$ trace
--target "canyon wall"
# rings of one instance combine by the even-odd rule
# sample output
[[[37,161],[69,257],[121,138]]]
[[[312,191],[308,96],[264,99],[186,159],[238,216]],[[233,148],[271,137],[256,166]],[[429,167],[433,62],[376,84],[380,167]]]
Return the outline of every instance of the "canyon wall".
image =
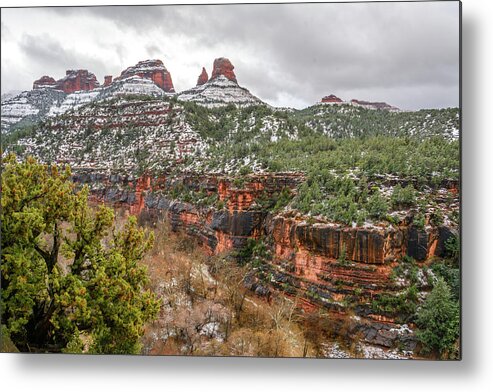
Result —
[[[348,332],[369,343],[387,347],[402,346],[412,351],[417,343],[412,330],[396,321],[393,315],[374,311],[371,301],[383,294],[396,295],[404,289],[392,279],[393,270],[400,263],[403,256],[409,256],[421,264],[432,258],[445,256],[445,242],[456,233],[453,228],[445,226],[434,227],[430,225],[418,228],[408,217],[396,225],[385,224],[356,227],[309,219],[294,211],[275,213],[264,208],[260,201],[275,197],[284,189],[294,192],[305,177],[301,174],[247,175],[240,181],[226,177],[191,174],[170,178],[107,176],[88,172],[75,175],[76,182],[94,185],[91,197],[95,200],[128,207],[131,213],[149,218],[165,217],[170,223],[173,231],[183,231],[197,240],[210,255],[244,248],[249,238],[262,239],[271,251],[271,257],[246,279],[245,284],[259,295],[268,296],[275,290],[299,299],[307,309],[322,307],[331,312],[336,319],[347,320],[347,315],[352,314]],[[218,196],[214,206],[201,206],[196,203],[174,200],[171,191],[178,183],[193,191]],[[447,184],[453,189],[458,184]]]

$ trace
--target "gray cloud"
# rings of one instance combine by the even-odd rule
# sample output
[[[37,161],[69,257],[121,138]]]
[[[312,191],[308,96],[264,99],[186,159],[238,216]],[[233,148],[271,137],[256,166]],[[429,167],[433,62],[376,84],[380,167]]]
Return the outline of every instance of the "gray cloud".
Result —
[[[134,49],[117,36],[130,33],[139,37],[142,48],[149,57],[162,57],[179,89],[189,88],[195,81],[202,65],[210,72],[214,57],[227,56],[233,62],[239,82],[262,99],[280,104],[289,97],[303,105],[309,105],[327,94],[334,93],[346,99],[356,98],[387,101],[407,109],[454,106],[459,103],[458,2],[425,2],[417,3],[284,4],[249,5],[167,6],[56,8],[48,11],[52,18],[87,17],[96,25],[113,26],[116,33],[111,37],[106,37],[110,60],[100,57],[69,53],[67,48],[58,47],[51,40],[38,47],[24,37],[18,43],[32,61],[38,56],[45,65],[83,61],[89,61],[85,68],[94,67],[95,71],[110,72],[110,67],[127,66]],[[180,64],[188,70],[198,68],[189,76],[175,64]],[[180,50],[173,47],[174,42],[182,43]],[[49,55],[57,57],[50,64]]]
[[[28,34],[24,34],[19,41],[19,50],[23,53],[29,64],[33,64],[34,69],[38,71],[39,76],[47,74],[58,79],[65,75],[65,70],[70,69],[88,69],[91,71],[99,71],[104,74],[105,65],[102,59],[95,58],[89,54],[82,53],[69,49],[63,47],[58,40],[48,35],[35,36]]]

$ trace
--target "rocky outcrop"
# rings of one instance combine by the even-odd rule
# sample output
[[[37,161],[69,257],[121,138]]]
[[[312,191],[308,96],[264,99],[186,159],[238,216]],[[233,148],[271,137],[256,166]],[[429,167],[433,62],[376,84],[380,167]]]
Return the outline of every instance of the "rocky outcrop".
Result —
[[[205,84],[208,80],[209,78],[206,70],[204,66],[202,69],[202,71],[198,78],[197,83],[196,85],[199,86]]]
[[[276,258],[293,261],[293,271],[310,275],[317,273],[309,269],[314,266],[317,271],[325,269],[320,264],[341,260],[371,266],[387,266],[407,255],[420,263],[434,256],[443,257],[446,251],[445,242],[456,233],[452,228],[445,226],[431,226],[419,227],[412,223],[412,219],[405,218],[399,225],[381,224],[358,227],[320,221],[309,222],[294,211],[271,215],[259,201],[274,200],[284,188],[293,192],[304,179],[303,174],[291,173],[253,174],[245,177],[240,184],[232,177],[187,175],[171,178],[151,178],[146,176],[138,178],[113,176],[100,178],[86,175],[77,177],[76,182],[92,184],[99,183],[98,199],[113,203],[123,203],[132,206],[132,212],[139,213],[146,209],[167,210],[174,213],[175,227],[186,227],[188,220],[178,223],[180,214],[185,211],[189,220],[201,225],[209,232],[219,232],[236,237],[257,237],[261,235],[269,239]],[[204,192],[209,195],[216,195],[222,207],[202,207],[173,200],[174,189],[187,189],[191,192]],[[232,248],[213,248],[209,250],[215,254]]]
[[[228,58],[218,58],[214,60],[213,69],[211,77],[211,80],[215,79],[222,75],[231,81],[237,83],[236,75],[233,70],[235,68]]]
[[[304,178],[302,174],[252,175],[246,177],[244,183],[240,186],[230,177],[186,175],[179,178],[151,178],[146,176],[138,178],[117,175],[107,176],[88,171],[79,171],[74,176],[74,181],[81,184],[90,184],[93,188],[93,197],[97,200],[128,207],[132,213],[138,214],[147,211],[159,211],[166,214],[174,230],[182,230],[197,237],[211,254],[229,250],[242,248],[248,238],[259,238],[264,232],[264,225],[268,212],[254,204],[260,198],[272,198],[281,190],[285,188],[294,190]],[[185,187],[195,192],[204,191],[210,194],[216,194],[223,207],[219,209],[202,207],[174,199],[169,195],[170,191],[178,187]]]
[[[324,103],[340,104],[343,103],[342,99],[332,94],[322,98],[321,102]]]
[[[54,78],[46,75],[44,76],[43,76],[39,79],[33,82],[33,90],[37,89],[46,88],[53,88],[55,87],[57,83]]]
[[[67,94],[73,93],[77,91],[90,91],[100,86],[95,75],[87,70],[83,69],[78,70],[67,70],[65,77],[57,81],[55,88],[62,91]]]
[[[109,86],[112,82],[112,75],[106,75],[104,78],[104,87],[105,87]]]
[[[115,80],[121,80],[135,76],[139,76],[139,77],[152,80],[155,84],[168,93],[173,93],[175,92],[171,76],[161,60],[146,60],[139,62],[135,65],[124,70],[119,77],[115,78]]]
[[[351,104],[355,106],[358,106],[370,109],[380,110],[395,111],[399,111],[399,108],[392,106],[385,102],[372,102],[354,99],[351,99]]]
[[[381,224],[356,227],[318,221],[313,218],[307,219],[295,211],[289,210],[275,214],[265,208],[265,201],[276,197],[285,188],[294,193],[305,177],[298,173],[254,174],[238,179],[225,176],[186,174],[176,177],[153,178],[146,176],[138,178],[79,173],[75,179],[79,183],[97,184],[92,196],[98,200],[129,207],[131,213],[137,214],[143,219],[154,219],[165,216],[170,223],[172,230],[186,233],[197,240],[210,255],[227,251],[243,249],[249,239],[262,239],[271,252],[271,257],[265,260],[245,278],[245,285],[259,295],[269,297],[274,290],[297,299],[302,307],[309,311],[321,307],[330,312],[334,323],[340,323],[343,333],[360,339],[366,343],[387,348],[401,347],[406,350],[414,350],[417,342],[412,329],[398,319],[396,314],[374,310],[373,301],[383,295],[398,296],[403,287],[391,277],[405,255],[412,257],[420,264],[435,256],[445,256],[445,242],[455,234],[453,227],[435,226],[418,227],[405,217],[398,225]],[[186,189],[194,193],[204,193],[217,196],[217,202],[213,207],[177,200],[174,189]],[[426,289],[426,278],[420,285]]]
[[[252,94],[246,88],[239,86],[234,71],[234,67],[228,58],[218,58],[214,61],[212,74],[209,80],[207,80],[207,72],[203,69],[195,87],[178,94],[178,99],[184,101],[191,101],[203,106],[211,108],[216,107],[223,107],[232,104],[238,107],[246,107],[256,105],[266,105],[260,99]]]

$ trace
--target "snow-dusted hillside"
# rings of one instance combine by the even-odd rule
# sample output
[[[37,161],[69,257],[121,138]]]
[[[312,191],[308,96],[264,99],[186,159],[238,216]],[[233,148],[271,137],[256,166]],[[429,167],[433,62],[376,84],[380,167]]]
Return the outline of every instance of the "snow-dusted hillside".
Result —
[[[250,91],[245,88],[241,87],[235,82],[222,75],[221,75],[203,84],[178,94],[178,99],[184,101],[191,101],[209,108],[226,106],[229,104],[233,104],[238,107],[243,107],[255,105],[266,105],[261,100],[250,93]]]
[[[95,168],[99,170],[135,172],[142,170],[166,170],[187,160],[187,157],[194,156],[198,160],[190,160],[189,170],[198,169],[193,165],[206,155],[207,146],[202,137],[186,123],[182,108],[162,99],[140,99],[136,97],[118,98],[97,102],[46,120],[32,135],[18,140],[17,146],[26,156],[31,154],[46,162],[68,162],[75,168]]]
[[[53,106],[59,105],[64,99],[66,94],[61,91],[46,88],[23,92],[16,96],[1,102],[1,131],[5,134],[9,132],[13,126],[19,123],[23,120],[23,123],[34,123],[44,118]]]
[[[153,97],[173,96],[173,94],[166,93],[151,80],[142,78],[137,76],[133,76],[122,80],[115,81],[110,85],[106,87],[102,87],[89,91],[78,91],[68,95],[60,104],[53,105],[49,111],[48,116],[54,116],[62,114],[70,110],[78,108],[93,101],[106,100],[125,95],[139,95]]]
[[[1,94],[1,102],[4,102],[13,98],[20,94],[23,91],[19,90],[11,90]]]
[[[61,91],[50,88],[45,88],[22,92],[22,93],[12,98],[2,101],[1,112],[1,116],[2,132],[8,133],[13,126],[23,120],[32,123],[43,120],[47,117],[51,117],[60,115],[68,111],[77,109],[88,103],[101,100],[106,100],[125,95],[141,95],[151,97],[173,96],[174,94],[166,93],[151,80],[142,78],[138,76],[134,76],[121,80],[114,81],[111,85],[104,87],[99,87],[89,91],[77,91],[70,94],[66,94]]]
[[[294,115],[308,127],[333,138],[355,137],[381,135],[388,136],[411,136],[419,138],[427,138],[435,136],[444,137],[450,140],[459,140],[459,112],[457,108],[439,109],[425,109],[411,112],[395,111],[384,109],[367,108],[360,105],[346,104],[331,105],[320,103],[299,111],[295,111]]]

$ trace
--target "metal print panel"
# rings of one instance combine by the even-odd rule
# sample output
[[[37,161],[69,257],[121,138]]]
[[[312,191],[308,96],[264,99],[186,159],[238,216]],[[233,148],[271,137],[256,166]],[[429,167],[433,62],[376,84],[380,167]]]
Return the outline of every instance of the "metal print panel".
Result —
[[[132,6],[1,8],[1,103],[2,159],[1,261],[1,350],[5,352],[335,358],[460,360],[460,2],[428,2]]]

